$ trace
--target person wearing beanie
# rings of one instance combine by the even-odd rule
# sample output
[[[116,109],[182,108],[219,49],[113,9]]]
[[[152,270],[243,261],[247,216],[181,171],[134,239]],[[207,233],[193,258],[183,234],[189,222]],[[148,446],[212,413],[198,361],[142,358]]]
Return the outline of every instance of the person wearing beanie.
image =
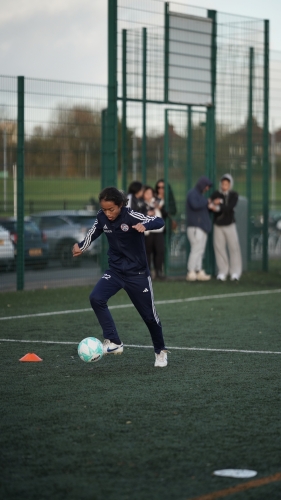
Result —
[[[202,263],[208,236],[212,228],[212,223],[210,218],[209,209],[210,200],[207,199],[204,195],[210,188],[212,186],[212,182],[207,177],[203,176],[199,178],[199,179],[195,187],[188,192],[186,203],[187,223],[187,236],[190,243],[190,252],[187,265],[187,271],[186,281],[207,281],[211,279],[211,276],[206,274],[202,267]],[[215,204],[216,200],[214,200],[213,205]]]
[[[234,209],[238,201],[238,193],[232,190],[233,186],[233,177],[229,174],[224,174],[220,180],[220,188],[212,194],[211,199],[210,209],[214,211],[214,225],[213,240],[216,262],[218,270],[217,279],[224,282],[229,274],[232,281],[238,281],[242,273],[242,263],[241,254],[235,219]],[[219,203],[215,202],[219,199]]]

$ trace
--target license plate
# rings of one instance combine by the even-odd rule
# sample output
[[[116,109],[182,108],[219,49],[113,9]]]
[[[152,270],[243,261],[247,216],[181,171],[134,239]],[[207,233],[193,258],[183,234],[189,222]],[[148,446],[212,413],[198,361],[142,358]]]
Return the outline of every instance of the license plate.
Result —
[[[41,248],[37,248],[35,249],[29,249],[29,256],[41,256],[42,254],[42,250]]]
[[[4,245],[4,240],[0,240],[0,245]]]

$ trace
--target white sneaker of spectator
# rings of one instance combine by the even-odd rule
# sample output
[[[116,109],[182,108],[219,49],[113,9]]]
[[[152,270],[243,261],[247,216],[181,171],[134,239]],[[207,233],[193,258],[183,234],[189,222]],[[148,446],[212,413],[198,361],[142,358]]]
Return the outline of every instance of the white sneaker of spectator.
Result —
[[[222,281],[226,281],[227,277],[223,274],[218,274],[217,276],[217,280]]]

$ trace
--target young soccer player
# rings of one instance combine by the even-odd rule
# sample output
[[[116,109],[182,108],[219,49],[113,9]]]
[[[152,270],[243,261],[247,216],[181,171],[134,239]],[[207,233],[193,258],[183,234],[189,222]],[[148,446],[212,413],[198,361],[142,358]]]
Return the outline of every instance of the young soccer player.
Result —
[[[152,285],[146,255],[144,233],[147,230],[160,229],[164,224],[163,219],[158,217],[150,217],[134,211],[126,207],[127,201],[126,196],[114,187],[107,187],[100,193],[99,198],[101,209],[98,213],[94,224],[81,243],[76,243],[73,247],[73,256],[76,257],[82,254],[89,246],[97,238],[104,232],[107,237],[109,245],[108,256],[109,268],[98,282],[90,295],[90,302],[93,309],[103,330],[104,342],[104,354],[123,354],[123,344],[120,339],[114,322],[107,305],[109,298],[114,295],[122,288],[126,291],[134,305],[146,324],[150,333],[154,347],[155,355],[155,367],[167,367],[167,352],[164,342],[161,323],[155,308]]]

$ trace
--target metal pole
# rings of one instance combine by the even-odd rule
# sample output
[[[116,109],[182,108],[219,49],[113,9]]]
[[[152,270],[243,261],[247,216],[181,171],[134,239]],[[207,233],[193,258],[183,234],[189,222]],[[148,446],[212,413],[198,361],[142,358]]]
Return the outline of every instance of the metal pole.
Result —
[[[122,161],[121,169],[122,175],[122,188],[125,193],[127,190],[127,100],[126,102],[127,96],[127,30],[122,30],[122,151],[121,155]]]
[[[269,21],[265,19],[264,24],[264,113],[263,136],[263,256],[262,265],[263,271],[268,271],[268,210],[269,196],[268,192],[269,162]]]
[[[254,55],[254,51],[253,47],[250,47],[249,52],[249,79],[248,102],[248,112],[247,135],[247,189],[248,211],[248,226],[247,249],[247,259],[249,263],[251,260],[251,236],[250,232],[251,224],[251,218],[252,196],[252,141],[253,109],[253,71]]]
[[[106,153],[107,159],[103,180],[103,188],[108,185],[117,186],[117,102],[117,0],[108,0],[108,94],[107,125],[106,139],[107,155]]]
[[[206,133],[208,137],[207,142],[209,145],[209,149],[207,149],[207,155],[210,156],[208,163],[208,175],[215,186],[216,180],[216,91],[217,69],[217,12],[214,10],[208,10],[208,16],[212,21],[212,34],[211,57],[211,91],[212,103],[211,107],[207,108],[207,116]],[[216,266],[213,245],[213,229],[208,238],[206,259],[209,272],[214,275],[216,270]]]
[[[24,290],[24,76],[18,76],[18,106],[17,129],[17,233],[18,237],[17,242],[17,290]]]
[[[216,91],[217,69],[217,12],[214,10],[208,10],[208,16],[212,21],[212,35],[211,58],[211,83],[212,105],[210,109],[210,152],[211,156],[210,163],[210,174],[212,182],[216,183],[216,112]]]
[[[165,203],[166,211],[169,211],[169,191],[168,187],[169,179],[169,128],[168,109],[165,109],[165,125],[164,148],[164,173],[165,195]],[[169,265],[169,241],[170,225],[170,221],[168,216],[165,221],[166,226],[165,231],[165,275],[169,274],[168,273]]]
[[[137,149],[137,138],[136,133],[134,130],[132,144],[133,145],[132,160],[132,179],[133,181],[137,179],[137,158],[138,154]]]
[[[271,204],[272,210],[276,210],[276,157],[275,144],[276,142],[274,126],[274,120],[272,120],[272,124],[271,145]]]
[[[101,115],[101,187],[103,188],[107,186],[106,170],[107,158],[107,109],[103,109]],[[106,238],[104,232],[101,237],[102,238],[101,243],[101,248],[100,261],[99,261],[101,272],[103,272],[108,266],[107,252],[108,248],[107,238]]]
[[[187,140],[187,190],[188,191],[191,189],[192,185],[192,107],[190,104],[188,107],[188,116],[187,135],[188,133]]]
[[[107,160],[106,156],[107,150],[107,142],[106,138],[107,130],[107,109],[103,109],[101,115],[101,187],[102,189],[107,186],[106,181],[106,168]]]
[[[146,182],[146,177],[147,159],[146,136],[146,86],[147,74],[146,76],[147,70],[147,32],[146,28],[142,28],[142,36],[143,66],[142,70],[143,74],[142,82],[143,86],[143,93],[142,98],[143,96],[142,107],[142,182],[145,186]]]
[[[165,49],[164,50],[164,102],[168,104],[168,95],[169,91],[168,87],[169,73],[169,3],[165,2],[165,29],[164,38],[165,36],[164,45]]]
[[[4,125],[3,134],[3,187],[4,191],[3,195],[4,201],[4,211],[6,211],[7,207],[7,132],[5,127]]]
[[[17,215],[17,165],[15,164],[13,164],[13,192],[14,210],[14,216],[16,219]]]

